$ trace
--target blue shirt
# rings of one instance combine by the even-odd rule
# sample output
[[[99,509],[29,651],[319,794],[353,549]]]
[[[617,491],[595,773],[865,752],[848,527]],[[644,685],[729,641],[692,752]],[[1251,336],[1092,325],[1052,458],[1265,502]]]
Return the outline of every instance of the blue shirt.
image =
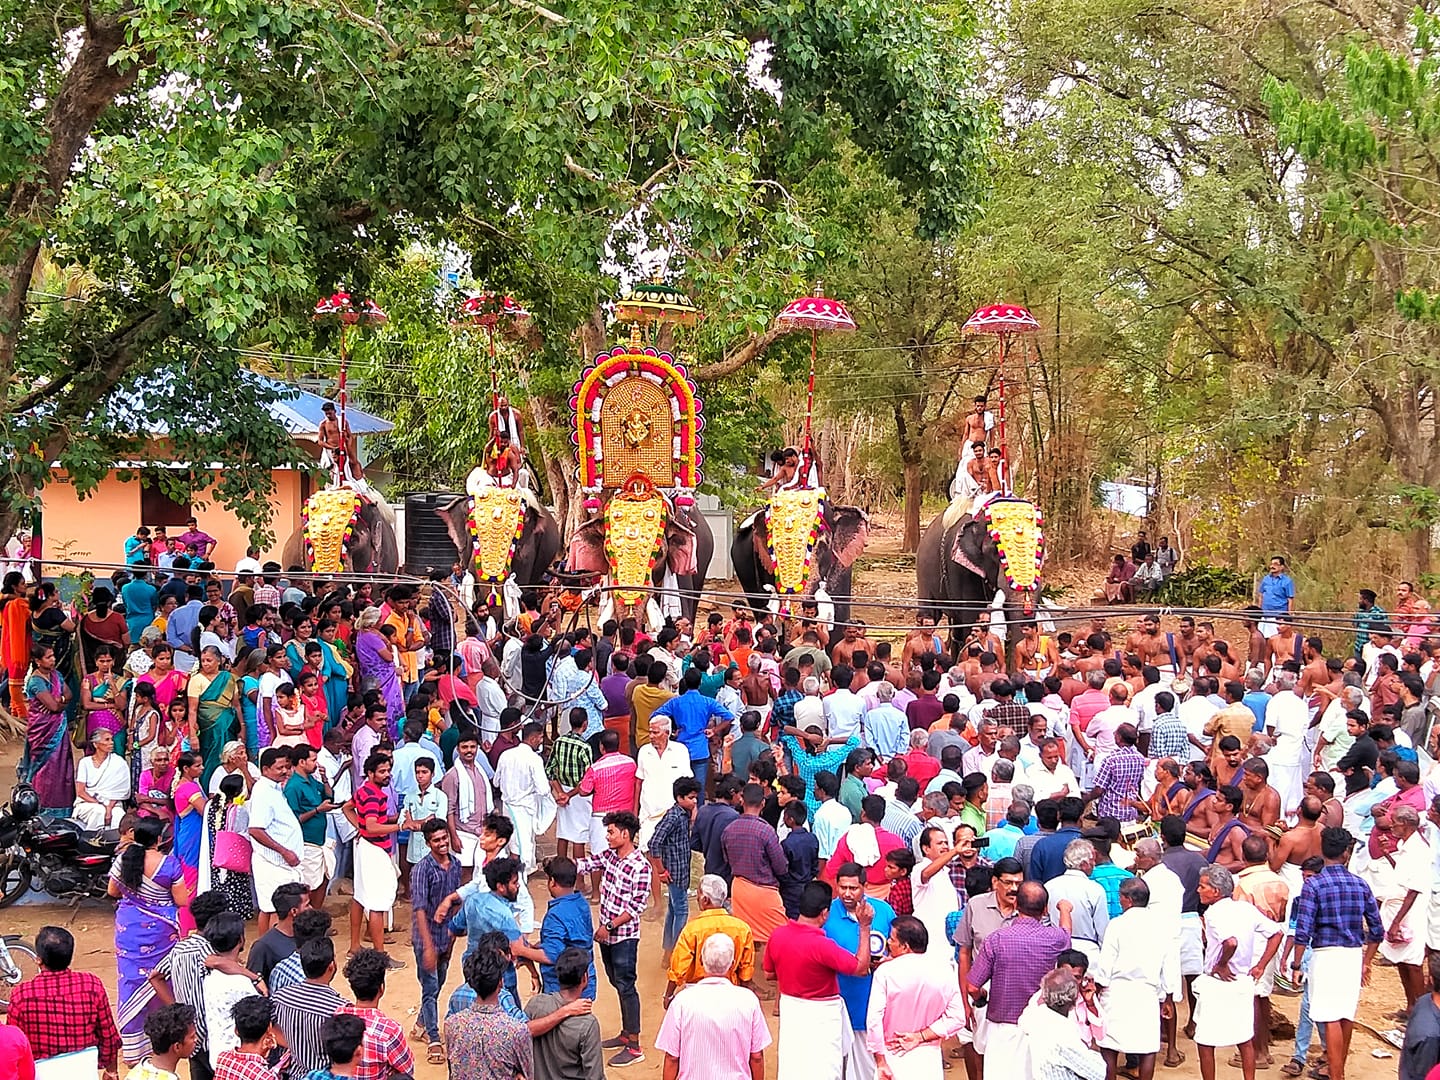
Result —
[[[1065,869],[1064,860],[1065,847],[1073,840],[1081,838],[1081,831],[1076,826],[1066,826],[1039,840],[1032,850],[1027,878],[1044,883],[1064,873]]]
[[[816,878],[818,872],[819,852],[819,840],[808,829],[801,827],[790,830],[781,844],[788,866],[787,872],[779,877],[779,889],[787,917],[794,919],[798,916],[798,904],[805,885]]]
[[[520,933],[513,905],[503,897],[493,892],[475,888],[470,890],[462,890],[462,906],[460,911],[451,917],[451,930],[456,933],[465,933],[468,938],[464,956],[468,957],[476,949],[479,938],[485,933],[494,930],[502,931],[510,942],[520,939]]]
[[[1025,830],[1007,822],[985,833],[985,839],[989,841],[983,852],[986,859],[992,863],[1004,858],[1013,857],[1020,838],[1025,834]]]
[[[597,979],[593,961],[594,931],[590,905],[579,891],[551,898],[542,922],[538,946],[548,957],[557,958],[566,947],[579,947],[592,956],[589,971],[589,983],[583,995],[593,1001],[596,995]],[[553,964],[543,963],[540,967],[543,991],[549,993],[559,992],[559,986]]]
[[[1266,713],[1270,699],[1270,695],[1259,689],[1245,694],[1242,699],[1242,703],[1255,715],[1256,719],[1252,730],[1258,733],[1264,731]]]
[[[183,648],[188,650],[193,648],[192,638],[193,632],[199,625],[199,617],[203,604],[197,599],[184,602],[172,612],[167,621],[166,640],[176,650]]]
[[[147,581],[135,579],[122,586],[120,590],[120,596],[124,606],[127,626],[132,642],[138,643],[144,629],[154,620],[157,589]]]
[[[689,690],[665,702],[656,709],[652,715],[668,717],[672,721],[675,739],[686,747],[692,761],[708,761],[711,755],[707,727],[712,718],[719,720],[734,720],[733,716],[729,710],[711,698],[703,696],[699,690]]]
[[[844,1001],[853,1029],[859,1031],[866,1028],[872,976],[868,974],[862,976],[837,974],[840,995]],[[823,928],[826,936],[848,952],[854,953],[858,943],[859,925],[854,916],[846,911],[841,900],[834,899]],[[869,930],[871,958],[884,958],[888,950],[888,934],[895,915],[889,903],[869,897],[868,902],[873,910],[873,919]]]
[[[1369,886],[1342,866],[1328,863],[1319,873],[1304,882],[1301,893],[1294,903],[1295,939],[1297,944],[1313,949],[1332,947],[1358,948],[1367,943],[1380,943],[1384,934],[1377,902]]]
[[[1294,599],[1295,593],[1293,581],[1289,575],[1283,572],[1278,575],[1268,573],[1261,578],[1258,587],[1262,611],[1288,612],[1290,608],[1290,601]]]

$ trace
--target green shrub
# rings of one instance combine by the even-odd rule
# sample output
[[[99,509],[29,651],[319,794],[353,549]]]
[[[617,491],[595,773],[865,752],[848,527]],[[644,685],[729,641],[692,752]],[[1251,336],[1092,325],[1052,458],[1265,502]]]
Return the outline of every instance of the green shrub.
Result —
[[[1249,601],[1253,592],[1251,577],[1229,569],[1203,564],[1195,564],[1171,576],[1155,594],[1154,600],[1172,607],[1195,608],[1211,606],[1219,601]]]

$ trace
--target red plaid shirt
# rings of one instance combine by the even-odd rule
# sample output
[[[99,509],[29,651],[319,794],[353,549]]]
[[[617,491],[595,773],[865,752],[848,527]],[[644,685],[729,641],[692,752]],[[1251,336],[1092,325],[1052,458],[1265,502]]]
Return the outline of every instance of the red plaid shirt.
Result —
[[[120,1049],[120,1038],[109,998],[100,980],[93,974],[70,970],[55,972],[43,970],[33,978],[17,987],[12,993],[8,1021],[28,1036],[35,1059],[41,1059],[94,1047],[98,1047],[98,1061],[102,1070],[115,1071]]]
[[[273,1070],[268,1066],[265,1058],[261,1055],[235,1050],[225,1050],[218,1057],[213,1080],[277,1080],[279,1065]]]
[[[387,1080],[397,1074],[414,1075],[415,1063],[400,1025],[378,1009],[347,1004],[339,1009],[337,1013],[356,1015],[365,1021],[366,1026],[358,1058],[355,1062],[354,1080]]]

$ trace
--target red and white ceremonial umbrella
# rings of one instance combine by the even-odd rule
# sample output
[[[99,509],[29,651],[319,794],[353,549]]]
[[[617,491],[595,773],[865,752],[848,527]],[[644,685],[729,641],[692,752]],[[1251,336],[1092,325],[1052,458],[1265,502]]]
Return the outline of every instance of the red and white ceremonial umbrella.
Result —
[[[797,299],[785,307],[774,319],[774,329],[783,332],[809,329],[812,339],[811,359],[808,381],[803,454],[800,474],[808,479],[813,453],[812,422],[818,336],[819,332],[853,332],[857,329],[855,321],[842,301],[824,296],[817,286],[815,294]]]
[[[1040,328],[1039,323],[1025,307],[1009,304],[993,304],[978,308],[961,328],[964,333],[979,333],[996,335],[999,340],[998,383],[1000,401],[998,423],[1002,459],[1001,480],[1006,495],[1011,492],[1006,435],[1006,393],[1005,370],[1010,344],[1015,335],[1036,333]]]
[[[510,296],[487,291],[481,291],[467,296],[460,304],[456,319],[451,320],[451,326],[458,330],[484,329],[488,340],[488,354],[492,394],[492,410],[499,410],[499,383],[496,356],[495,333],[498,326],[503,322],[508,325],[519,327],[531,314]]]
[[[357,306],[348,292],[341,290],[319,300],[314,307],[313,320],[320,321],[336,320],[340,323],[339,368],[337,386],[339,421],[341,433],[340,446],[335,456],[339,477],[349,477],[348,448],[345,434],[348,430],[346,422],[348,357],[348,333],[359,324],[378,325],[388,321],[388,314],[371,299],[364,299]]]

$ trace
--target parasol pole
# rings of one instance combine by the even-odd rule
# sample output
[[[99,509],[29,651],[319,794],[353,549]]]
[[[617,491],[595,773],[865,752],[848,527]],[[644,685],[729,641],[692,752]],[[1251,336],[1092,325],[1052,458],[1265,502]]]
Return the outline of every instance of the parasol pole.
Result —
[[[1001,453],[1000,479],[1002,492],[1007,495],[1011,494],[1008,453],[1008,444],[1006,436],[1006,383],[1005,372],[1011,335],[1003,332],[1000,336],[1000,345],[998,369],[998,388],[999,400],[998,431]]]
[[[808,488],[813,453],[812,420],[816,373],[818,330],[812,326],[812,349],[808,380],[805,422],[804,454],[802,462],[803,486]]]
[[[340,329],[339,364],[337,391],[339,414],[339,445],[336,455],[337,466],[342,483],[350,478],[348,458],[348,426],[346,415],[348,397],[347,390],[348,353],[347,334],[350,325],[342,321]]]

